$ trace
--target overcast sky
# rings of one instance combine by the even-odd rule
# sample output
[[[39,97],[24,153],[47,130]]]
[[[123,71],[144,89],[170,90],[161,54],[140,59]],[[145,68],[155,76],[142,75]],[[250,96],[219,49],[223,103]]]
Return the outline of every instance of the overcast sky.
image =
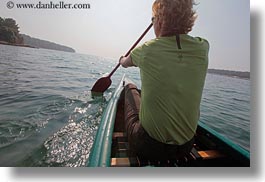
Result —
[[[96,55],[109,58],[116,60],[128,50],[135,41],[149,25],[152,14],[151,7],[154,0],[51,0],[55,3],[62,1],[66,3],[90,3],[91,9],[64,10],[16,9],[18,8],[8,9],[6,6],[7,1],[0,1],[0,16],[6,18],[10,17],[16,20],[20,27],[20,32],[31,36],[72,47],[79,53]],[[198,14],[198,18],[190,35],[206,38],[210,43],[210,53],[209,68],[245,71],[250,71],[250,15],[249,0],[195,0],[199,4],[194,7]],[[41,0],[13,0],[14,3],[37,3]],[[143,41],[149,40],[155,37],[152,28]],[[51,1],[46,0],[42,0],[42,3],[46,3]]]

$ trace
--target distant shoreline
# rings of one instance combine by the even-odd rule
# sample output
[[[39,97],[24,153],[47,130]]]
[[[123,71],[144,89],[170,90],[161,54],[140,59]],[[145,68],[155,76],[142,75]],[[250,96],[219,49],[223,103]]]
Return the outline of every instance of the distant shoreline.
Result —
[[[22,34],[20,34],[19,27],[19,26],[14,19],[10,18],[4,18],[0,17],[0,44],[4,45],[15,46],[33,48],[40,48],[54,50],[68,52],[73,52],[74,54],[75,50],[73,48],[62,45],[52,42],[32,37],[28,35]]]
[[[75,53],[75,50],[72,48],[62,45],[51,42],[48,41],[35,38],[29,36],[24,34],[21,34],[24,43],[23,44],[15,43],[10,43],[5,41],[1,41],[0,39],[0,44],[5,45],[13,46],[24,47],[39,49],[39,48],[51,50],[61,51],[66,52],[70,52]]]
[[[208,69],[208,73],[213,74],[226,76],[239,78],[246,79],[250,79],[250,72],[233,71],[225,70],[211,69]]]
[[[221,75],[226,76],[239,78],[244,79],[250,79],[250,72],[234,71],[226,70],[212,69],[208,69],[207,73],[212,74]],[[38,47],[31,46],[26,44],[22,44],[10,43],[4,41],[0,41],[0,44],[5,45],[16,46],[21,47],[25,47],[38,49]],[[43,48],[46,49],[48,48]],[[55,50],[54,48],[53,50]]]
[[[34,47],[47,49],[60,51],[69,52],[75,53],[76,52],[73,48],[63,45],[62,45],[52,42],[45,40],[40,39],[29,36],[30,35],[21,34],[22,38],[23,38],[24,44],[29,45]]]
[[[0,41],[0,44],[5,45],[16,46],[23,47],[34,48],[38,48],[36,47],[25,44],[22,44],[10,43],[4,41]]]

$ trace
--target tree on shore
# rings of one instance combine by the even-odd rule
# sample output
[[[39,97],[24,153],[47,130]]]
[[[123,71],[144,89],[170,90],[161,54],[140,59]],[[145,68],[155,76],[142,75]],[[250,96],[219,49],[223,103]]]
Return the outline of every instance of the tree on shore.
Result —
[[[14,19],[10,18],[6,18],[6,19],[0,17],[0,41],[6,41],[4,42],[12,43],[23,44],[23,39],[21,35],[19,33],[19,27]]]

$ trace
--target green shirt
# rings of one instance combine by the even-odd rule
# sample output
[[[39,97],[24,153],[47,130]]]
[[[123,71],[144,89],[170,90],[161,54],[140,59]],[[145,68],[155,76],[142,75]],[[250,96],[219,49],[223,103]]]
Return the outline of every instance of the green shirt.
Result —
[[[206,75],[208,66],[208,59],[209,45],[206,39],[199,38],[195,38],[185,34],[181,34],[180,37],[181,49],[178,48],[175,36],[169,37],[160,37],[147,42],[141,46],[134,49],[131,53],[133,63],[140,68],[140,72],[142,85],[140,113],[140,121],[143,127],[151,137],[161,142],[169,144],[176,144],[180,145],[185,143],[191,139],[194,135],[197,127],[200,113],[200,104]]]

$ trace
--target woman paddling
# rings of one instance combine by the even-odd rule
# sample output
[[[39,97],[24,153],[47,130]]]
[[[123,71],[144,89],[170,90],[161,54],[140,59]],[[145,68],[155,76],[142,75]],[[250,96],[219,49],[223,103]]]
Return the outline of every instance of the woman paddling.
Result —
[[[139,66],[142,85],[140,94],[135,85],[130,84],[126,86],[125,91],[125,125],[131,150],[141,159],[154,160],[166,160],[177,159],[182,157],[189,153],[193,145],[195,133],[199,119],[201,98],[208,66],[208,59],[209,45],[206,39],[187,35],[192,29],[196,17],[193,8],[194,0],[156,0],[152,6],[153,14],[152,19],[156,38],[134,49],[129,56],[120,58],[120,64],[125,68],[133,66]]]

